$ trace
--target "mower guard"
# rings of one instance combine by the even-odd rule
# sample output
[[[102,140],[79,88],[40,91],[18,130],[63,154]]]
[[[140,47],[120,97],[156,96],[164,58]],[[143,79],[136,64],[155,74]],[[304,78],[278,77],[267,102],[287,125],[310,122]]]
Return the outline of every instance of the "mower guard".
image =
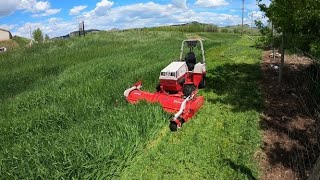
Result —
[[[204,96],[197,96],[197,90],[191,95],[185,98],[181,98],[184,96],[181,94],[169,94],[165,92],[159,92],[151,93],[140,90],[142,86],[142,82],[137,82],[134,86],[128,89],[123,93],[129,103],[134,104],[138,103],[140,101],[146,101],[150,103],[159,103],[166,112],[171,113],[175,113],[173,119],[170,121],[174,121],[178,127],[181,127],[182,123],[187,121],[194,116],[204,103]]]

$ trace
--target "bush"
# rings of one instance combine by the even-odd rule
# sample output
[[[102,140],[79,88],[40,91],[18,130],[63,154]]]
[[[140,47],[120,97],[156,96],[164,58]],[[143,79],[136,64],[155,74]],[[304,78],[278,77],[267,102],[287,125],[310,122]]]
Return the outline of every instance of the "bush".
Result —
[[[320,58],[320,42],[314,42],[310,44],[310,53],[317,58]]]
[[[228,33],[229,32],[228,29],[221,29],[221,33]]]

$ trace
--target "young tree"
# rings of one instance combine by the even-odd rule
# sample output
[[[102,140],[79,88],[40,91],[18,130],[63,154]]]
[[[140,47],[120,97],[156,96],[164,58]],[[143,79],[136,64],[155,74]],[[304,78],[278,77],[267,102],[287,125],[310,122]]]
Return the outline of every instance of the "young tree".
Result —
[[[42,43],[43,41],[43,34],[40,28],[37,28],[37,29],[33,31],[32,36],[33,34],[33,39],[39,43]]]
[[[272,0],[268,8],[265,4],[261,4],[262,0],[257,0],[261,11],[265,12],[266,15],[273,24],[276,31],[282,34],[281,53],[282,54],[281,61],[279,79],[280,83],[282,79],[282,70],[284,62],[284,53],[286,48],[298,48],[311,53],[316,56],[318,53],[320,57],[320,46],[316,45],[318,44],[320,45],[320,18],[319,14],[320,4],[320,0],[279,0]]]
[[[48,41],[50,38],[48,34],[45,34],[45,41]]]
[[[284,55],[286,47],[287,35],[291,36],[291,35],[295,33],[295,24],[294,17],[297,5],[298,0],[286,1],[288,0],[275,0],[271,2],[271,3],[268,8],[265,4],[259,4],[260,9],[264,12],[269,19],[273,24],[277,32],[278,32],[282,34],[281,52],[281,59],[279,75],[279,83],[283,82],[282,81],[282,75],[284,63]],[[257,0],[258,3],[262,2],[260,1],[262,0]]]

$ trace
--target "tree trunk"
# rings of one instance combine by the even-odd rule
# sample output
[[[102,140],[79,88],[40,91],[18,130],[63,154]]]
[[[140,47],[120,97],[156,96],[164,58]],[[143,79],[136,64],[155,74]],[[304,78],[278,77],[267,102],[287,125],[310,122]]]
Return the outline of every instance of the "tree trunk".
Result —
[[[272,49],[273,53],[272,51],[273,55],[273,59],[272,61],[274,64],[275,60],[275,51],[274,42],[275,44],[274,39],[274,26],[272,22],[271,21],[272,25]]]
[[[279,74],[279,81],[280,85],[282,83],[283,75],[284,60],[286,59],[284,57],[285,49],[284,43],[285,39],[285,33],[283,33],[282,36],[281,51],[281,60]]]
[[[313,171],[311,175],[309,176],[308,180],[319,180],[320,178],[320,157],[319,157],[316,164],[315,165],[313,169]]]

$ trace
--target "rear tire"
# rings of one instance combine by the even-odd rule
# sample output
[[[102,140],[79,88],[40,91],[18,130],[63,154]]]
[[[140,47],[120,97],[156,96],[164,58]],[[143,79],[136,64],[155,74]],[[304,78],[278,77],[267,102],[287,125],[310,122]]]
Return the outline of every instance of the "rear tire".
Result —
[[[205,74],[202,78],[202,79],[198,86],[199,89],[202,89],[206,87],[206,78]]]

